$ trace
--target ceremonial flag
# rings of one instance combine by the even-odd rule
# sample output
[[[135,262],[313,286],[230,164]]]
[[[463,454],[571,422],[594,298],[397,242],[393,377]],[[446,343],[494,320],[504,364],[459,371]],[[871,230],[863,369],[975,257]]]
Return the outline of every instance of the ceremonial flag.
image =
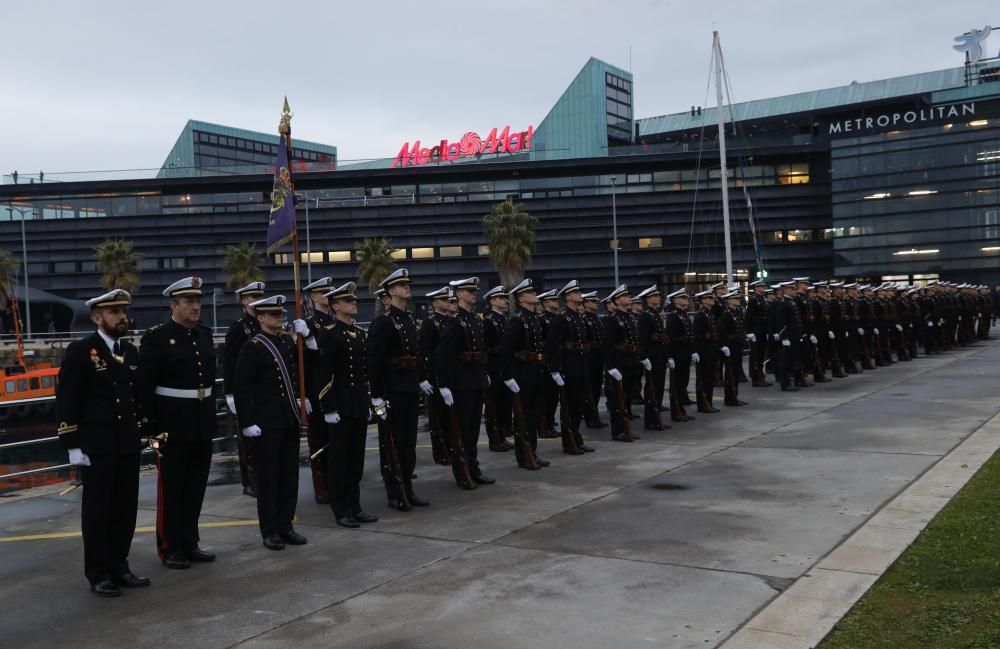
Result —
[[[287,148],[286,135],[282,134],[280,140],[275,166],[275,172],[271,197],[272,201],[269,216],[266,244],[267,253],[271,254],[292,240],[296,225],[294,193]]]

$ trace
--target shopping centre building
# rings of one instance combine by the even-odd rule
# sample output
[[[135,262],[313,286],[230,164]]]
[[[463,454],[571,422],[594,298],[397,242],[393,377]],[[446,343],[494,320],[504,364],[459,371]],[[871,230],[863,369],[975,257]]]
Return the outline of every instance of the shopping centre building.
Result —
[[[556,287],[575,277],[585,288],[607,293],[613,286],[613,227],[617,226],[621,282],[695,288],[717,280],[725,269],[716,109],[696,107],[677,113],[638,119],[633,112],[633,74],[593,58],[586,63],[550,111],[536,124],[477,125],[404,143],[378,161],[340,163],[336,147],[296,141],[293,156],[305,277],[331,275],[338,282],[357,278],[357,243],[368,237],[387,237],[398,250],[397,263],[410,269],[418,296],[458,276],[478,275],[487,286],[497,282],[480,222],[493,206],[510,197],[538,219],[536,252],[527,274],[545,287]],[[1000,284],[1000,60],[988,58],[960,67],[731,105],[726,113],[734,262],[737,278],[807,276],[920,282],[939,277],[979,283]],[[92,249],[108,237],[126,237],[142,253],[141,284],[133,308],[143,326],[163,318],[161,288],[184,274],[201,275],[207,288],[205,322],[225,324],[236,312],[221,263],[225,246],[247,240],[263,247],[276,136],[192,121],[187,125],[160,170],[149,177],[100,180],[6,178],[0,189],[0,246],[21,258],[23,216],[30,287],[72,300],[92,296],[99,279]],[[270,291],[291,292],[290,255],[280,253],[263,263]],[[35,323],[51,312],[61,330],[70,325],[42,300],[32,302]]]

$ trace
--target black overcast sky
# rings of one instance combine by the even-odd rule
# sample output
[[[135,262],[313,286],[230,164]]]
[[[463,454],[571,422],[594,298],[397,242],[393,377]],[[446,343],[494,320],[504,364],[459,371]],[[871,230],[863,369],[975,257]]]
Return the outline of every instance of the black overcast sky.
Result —
[[[0,90],[0,171],[28,173],[159,167],[188,118],[274,133],[283,96],[287,94],[294,112],[294,136],[338,146],[341,160],[393,156],[405,139],[429,141],[508,124],[517,129],[538,124],[590,55],[627,68],[630,47],[637,117],[683,111],[705,101],[712,29],[719,29],[736,100],[763,98],[961,65],[963,56],[951,48],[953,36],[1000,20],[997,0],[838,0],[834,2],[761,0],[700,2],[622,0],[524,1],[316,2],[112,1],[5,3],[0,51],[5,65]],[[993,56],[1000,47],[1000,29],[989,44]]]

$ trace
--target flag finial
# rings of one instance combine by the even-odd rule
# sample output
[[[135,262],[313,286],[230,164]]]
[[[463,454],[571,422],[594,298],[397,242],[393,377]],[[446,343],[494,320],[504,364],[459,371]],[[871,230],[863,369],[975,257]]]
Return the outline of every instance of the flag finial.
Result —
[[[285,95],[281,118],[278,129],[280,133],[286,136],[290,134],[290,122],[292,115],[287,98]]]

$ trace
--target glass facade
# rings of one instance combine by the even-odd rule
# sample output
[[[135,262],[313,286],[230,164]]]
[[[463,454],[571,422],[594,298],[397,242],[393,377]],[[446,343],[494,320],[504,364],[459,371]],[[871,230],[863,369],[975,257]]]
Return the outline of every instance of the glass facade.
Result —
[[[835,274],[845,277],[911,276],[933,274],[951,278],[959,274],[968,281],[985,281],[996,273],[1000,259],[990,248],[1000,245],[1000,118],[977,119],[865,136],[831,140],[833,230]]]

